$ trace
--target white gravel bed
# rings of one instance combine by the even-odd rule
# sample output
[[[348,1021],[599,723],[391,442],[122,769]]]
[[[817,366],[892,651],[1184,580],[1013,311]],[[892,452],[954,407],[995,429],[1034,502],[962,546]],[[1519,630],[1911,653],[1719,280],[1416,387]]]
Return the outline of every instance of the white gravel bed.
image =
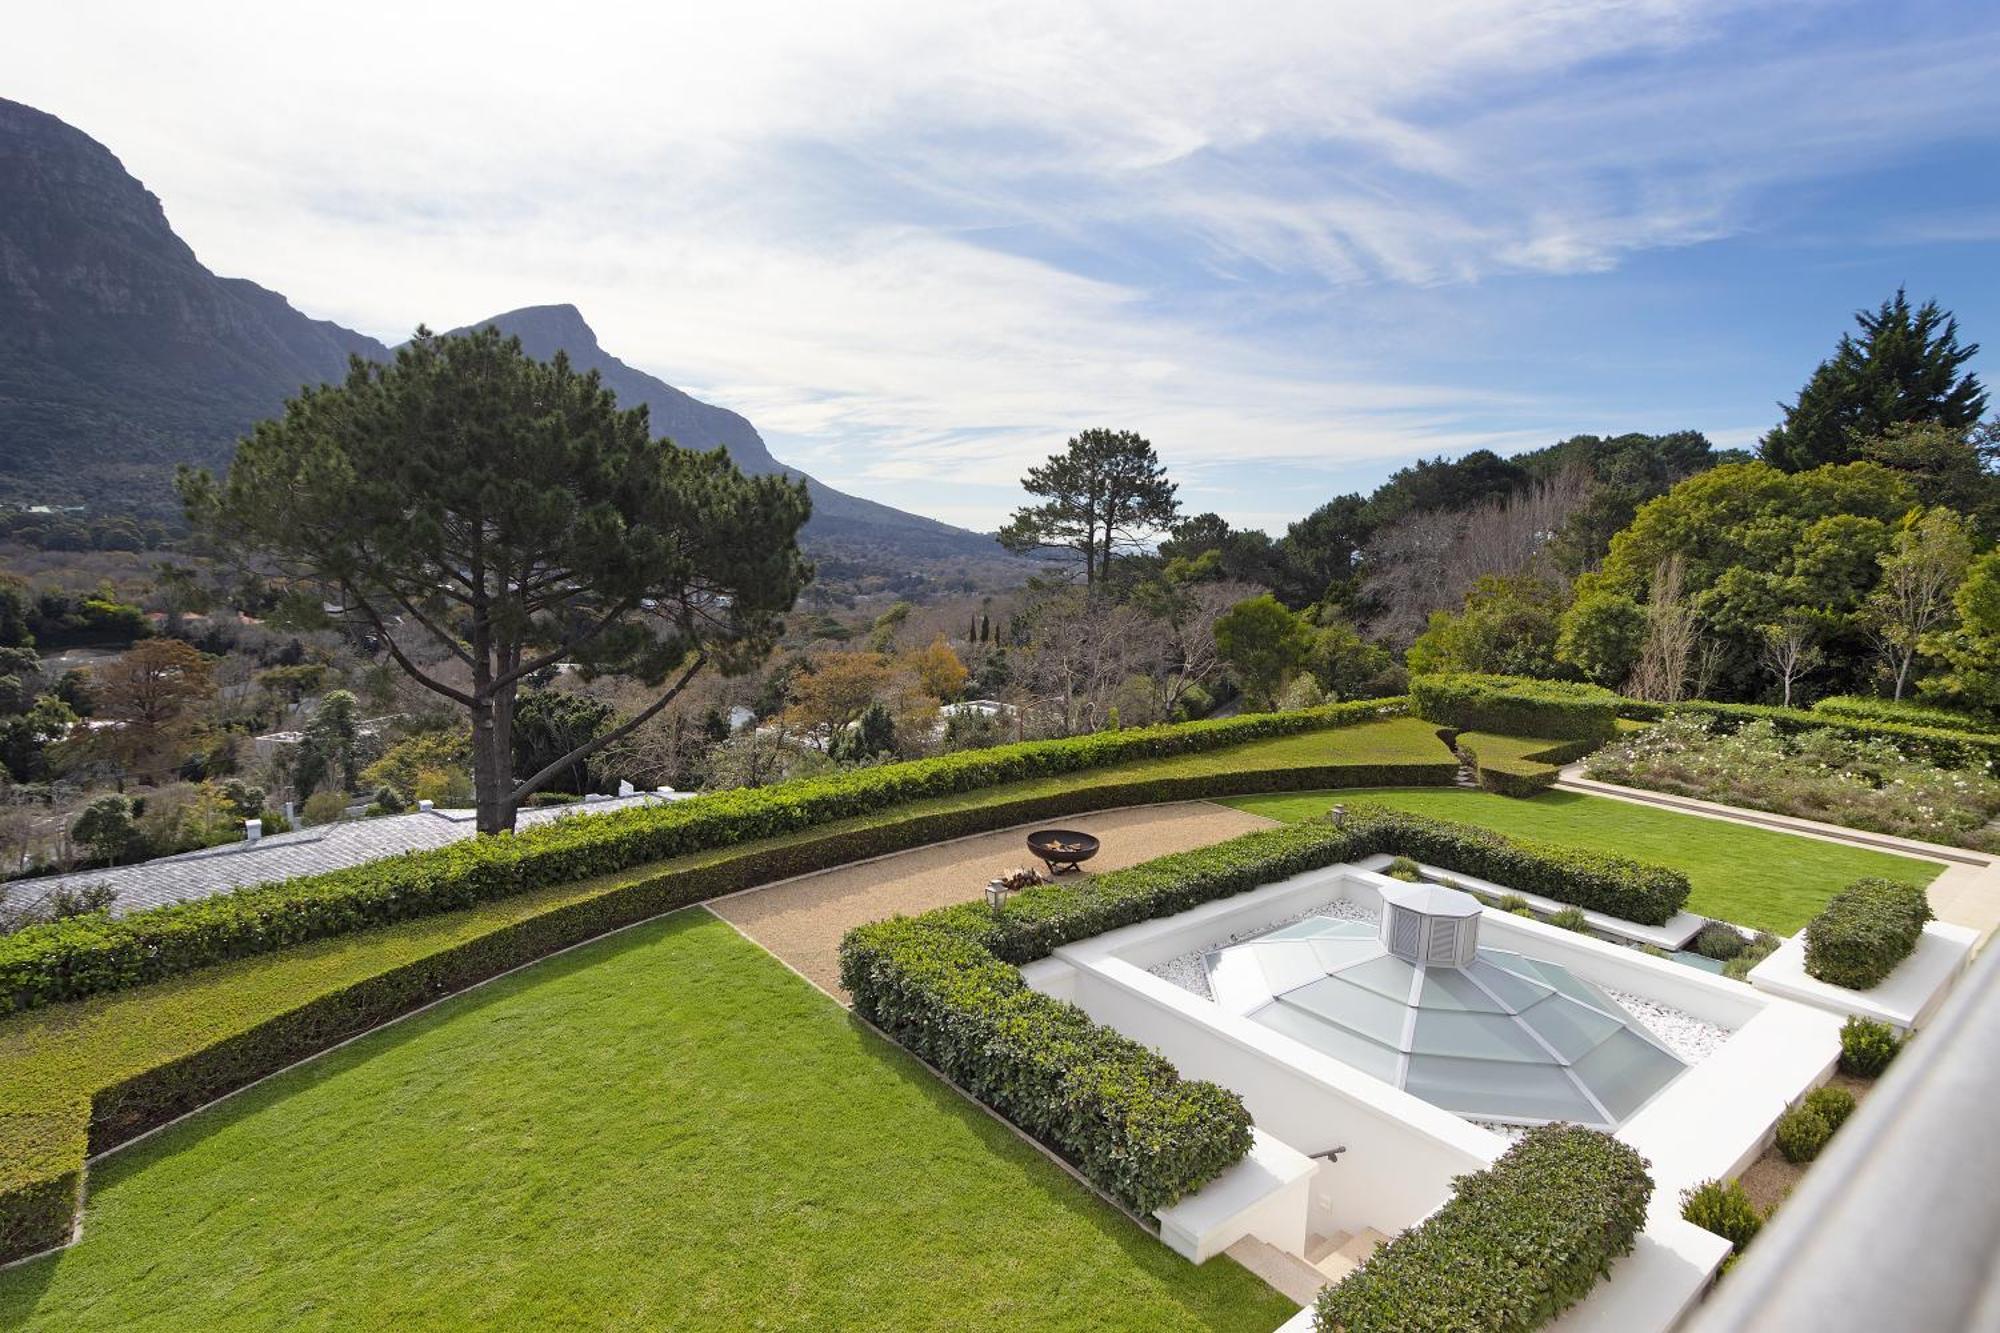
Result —
[[[1606,995],[1628,1010],[1642,1026],[1677,1056],[1690,1065],[1698,1063],[1713,1053],[1731,1034],[1730,1030],[1698,1018],[1684,1011],[1635,994],[1601,986]]]
[[[1311,918],[1321,917],[1374,923],[1380,915],[1345,898],[1338,898],[1284,919],[1244,931],[1167,960],[1147,970],[1152,974],[1205,999],[1212,999],[1203,958],[1206,954],[1265,934],[1280,927]]]

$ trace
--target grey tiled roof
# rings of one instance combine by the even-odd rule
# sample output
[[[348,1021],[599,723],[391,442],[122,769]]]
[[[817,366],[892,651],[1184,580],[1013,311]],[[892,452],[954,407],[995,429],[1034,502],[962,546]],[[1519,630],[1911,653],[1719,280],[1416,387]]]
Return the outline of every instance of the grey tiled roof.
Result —
[[[18,881],[6,886],[16,906],[25,906],[58,889],[107,885],[117,892],[111,910],[118,915],[249,886],[351,867],[402,853],[439,847],[475,835],[473,810],[442,810],[338,822],[119,867]],[[681,797],[644,793],[632,796],[592,799],[580,804],[521,810],[516,827],[522,831],[562,818],[583,818]]]

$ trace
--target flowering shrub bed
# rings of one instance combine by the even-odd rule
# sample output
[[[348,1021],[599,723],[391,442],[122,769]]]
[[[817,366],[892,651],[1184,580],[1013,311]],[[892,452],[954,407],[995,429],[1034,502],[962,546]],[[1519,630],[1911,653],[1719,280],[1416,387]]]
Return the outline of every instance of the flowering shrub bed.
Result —
[[[2000,831],[1991,824],[2000,814],[2000,781],[1980,769],[1939,767],[1907,752],[1890,736],[1863,737],[1831,730],[1812,730],[1787,735],[1770,720],[1748,721],[1729,734],[1718,731],[1714,718],[1693,713],[1670,713],[1656,726],[1621,739],[1597,751],[1587,762],[1587,773],[1602,780],[1984,851],[2000,851]]]

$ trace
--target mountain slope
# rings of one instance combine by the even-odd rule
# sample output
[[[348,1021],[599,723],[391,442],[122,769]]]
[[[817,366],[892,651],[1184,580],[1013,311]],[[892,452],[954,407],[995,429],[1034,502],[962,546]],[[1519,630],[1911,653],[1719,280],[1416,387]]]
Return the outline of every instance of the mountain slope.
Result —
[[[226,467],[235,442],[256,420],[273,415],[303,386],[342,378],[351,355],[386,360],[390,349],[366,335],[301,314],[280,295],[246,280],[218,277],[174,233],[159,202],[103,145],[51,115],[0,98],[0,499],[163,511],[178,510],[168,483],[176,464]],[[772,458],[754,427],[740,415],[698,400],[606,353],[573,305],[516,310],[489,321],[520,337],[530,354],[544,359],[565,348],[577,364],[599,371],[624,405],[647,404],[655,431],[691,448],[723,446],[745,471],[805,476]],[[806,537],[815,546],[899,569],[911,558],[1001,554],[994,539],[843,493],[806,478],[816,509]]]
[[[838,491],[773,458],[755,427],[740,414],[704,402],[606,353],[576,307],[566,304],[526,307],[479,321],[474,327],[494,326],[521,339],[525,352],[539,359],[548,359],[561,349],[579,368],[597,370],[622,406],[647,405],[653,431],[689,448],[725,447],[739,468],[753,474],[779,473],[806,480],[815,508],[806,534],[815,544],[828,542],[924,557],[1001,554],[993,538]]]
[[[299,313],[279,295],[245,280],[221,278],[206,269],[171,229],[159,203],[105,147],[52,116],[0,99],[0,466],[18,494],[109,500],[124,490],[157,488],[177,462],[224,463],[237,436],[305,384],[338,378],[352,353],[379,358],[387,349],[369,337]]]

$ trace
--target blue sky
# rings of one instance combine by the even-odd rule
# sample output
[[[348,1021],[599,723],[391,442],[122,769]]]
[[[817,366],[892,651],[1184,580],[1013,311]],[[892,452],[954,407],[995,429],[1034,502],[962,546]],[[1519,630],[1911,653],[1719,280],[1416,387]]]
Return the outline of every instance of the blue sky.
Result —
[[[575,302],[615,354],[757,421],[777,455],[852,491],[973,526],[991,527],[1020,499],[1014,479],[1078,428],[1104,424],[1145,431],[1181,480],[1186,504],[1271,529],[1418,456],[1533,447],[1579,431],[1705,429],[1719,444],[1751,444],[1860,308],[1902,285],[1950,305],[2000,376],[2000,6],[1966,3],[1480,0],[1267,4],[901,4],[570,7],[351,4],[333,24],[286,7],[196,3],[152,10],[84,0],[15,15],[0,87],[104,140],[163,200],[171,220],[210,267],[282,290],[304,310],[392,339],[534,302]]]

